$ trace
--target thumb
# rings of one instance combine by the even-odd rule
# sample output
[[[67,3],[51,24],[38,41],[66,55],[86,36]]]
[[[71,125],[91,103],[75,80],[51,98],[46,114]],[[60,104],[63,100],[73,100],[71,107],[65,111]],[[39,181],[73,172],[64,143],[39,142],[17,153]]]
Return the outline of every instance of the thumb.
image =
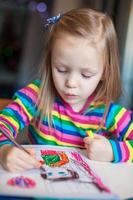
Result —
[[[91,144],[93,140],[93,138],[87,137],[86,136],[83,140],[85,144]]]
[[[94,134],[94,139],[103,139],[104,136],[98,134]]]

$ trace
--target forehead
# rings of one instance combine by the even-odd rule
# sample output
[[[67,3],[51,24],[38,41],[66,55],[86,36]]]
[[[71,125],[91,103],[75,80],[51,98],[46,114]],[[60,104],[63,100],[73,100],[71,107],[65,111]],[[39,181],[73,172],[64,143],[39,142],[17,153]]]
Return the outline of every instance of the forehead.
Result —
[[[71,35],[66,33],[61,33],[63,34],[59,34],[57,38],[56,36],[53,41],[53,46],[56,47],[62,47],[57,45],[59,44],[63,44],[67,47],[70,47],[71,45],[71,48],[77,46],[75,47],[82,46],[87,46],[88,42],[88,39],[85,38],[80,36]]]
[[[100,64],[101,61],[102,63],[102,57],[100,52],[97,46],[92,42],[91,42],[86,38],[84,38],[80,36],[74,36],[66,34],[63,34],[59,36],[61,37],[56,38],[53,44],[52,53],[52,59],[55,59],[56,61],[63,62],[67,62],[68,64],[74,62],[81,65],[82,64],[85,68],[86,66],[87,65],[92,64],[95,66]]]

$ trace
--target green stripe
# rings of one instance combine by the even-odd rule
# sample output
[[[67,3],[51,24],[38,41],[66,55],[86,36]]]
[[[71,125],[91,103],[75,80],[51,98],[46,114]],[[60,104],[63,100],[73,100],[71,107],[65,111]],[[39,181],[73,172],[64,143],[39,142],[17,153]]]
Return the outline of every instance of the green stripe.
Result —
[[[14,120],[16,122],[17,122],[19,127],[21,127],[21,124],[19,120],[13,115],[7,111],[5,110],[7,109],[3,110],[1,114],[4,115],[6,116],[4,117],[8,117],[8,116]],[[15,126],[14,123],[13,125]]]
[[[53,116],[55,121],[60,123],[60,120],[62,124],[73,126],[73,123],[71,121],[67,121],[67,120],[61,118],[54,115],[55,116]],[[71,120],[70,118],[69,120]]]

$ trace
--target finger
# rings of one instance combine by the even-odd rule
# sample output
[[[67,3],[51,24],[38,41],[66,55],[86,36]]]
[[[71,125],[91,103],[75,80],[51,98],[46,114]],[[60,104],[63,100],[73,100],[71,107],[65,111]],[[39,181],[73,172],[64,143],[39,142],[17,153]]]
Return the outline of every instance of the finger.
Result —
[[[26,155],[25,159],[24,157],[24,162],[26,162],[30,165],[34,167],[38,167],[38,165],[40,165],[39,161],[33,157],[29,154],[30,155]]]
[[[21,172],[25,170],[26,169],[20,166],[16,165],[14,166],[10,169],[8,170],[11,172]]]
[[[24,163],[28,163],[30,165],[34,167],[38,167],[39,163],[40,164],[38,160],[29,153],[29,154],[24,151],[21,151],[21,153],[17,155],[17,157],[20,161],[20,158]],[[32,151],[30,148],[30,153]]]
[[[29,154],[35,158],[36,156],[35,149],[31,148],[27,148],[29,149],[25,149],[29,152]]]
[[[30,165],[29,161],[24,161],[24,160],[22,156],[20,157],[14,157],[16,158],[9,161],[11,162],[8,162],[7,167],[10,171],[23,171],[27,169],[30,169],[35,168],[31,163]]]
[[[21,168],[22,170],[31,169],[35,168],[37,166],[35,166],[29,162],[25,162],[22,160],[18,160],[17,164],[18,168]]]
[[[84,146],[87,150],[89,145],[87,143],[86,142]]]
[[[14,167],[10,168],[12,167],[8,168],[6,168],[9,172],[13,172],[14,173],[18,172],[23,171],[22,169],[15,166]]]
[[[12,164],[12,162],[7,164],[5,167],[8,171],[13,172],[23,171],[24,169],[20,166],[19,165],[19,161],[15,160],[17,162],[13,162]]]

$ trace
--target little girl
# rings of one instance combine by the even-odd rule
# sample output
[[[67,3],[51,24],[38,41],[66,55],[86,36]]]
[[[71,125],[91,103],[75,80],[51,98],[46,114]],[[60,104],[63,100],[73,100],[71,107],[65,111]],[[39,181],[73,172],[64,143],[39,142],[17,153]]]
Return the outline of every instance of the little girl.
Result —
[[[87,8],[85,9],[76,9],[61,15],[56,16],[47,20],[46,28],[49,29],[49,39],[47,43],[45,58],[42,64],[42,76],[39,80],[35,80],[24,88],[16,92],[13,102],[2,110],[0,116],[0,127],[4,129],[15,138],[24,127],[29,126],[29,138],[32,144],[41,144],[58,145],[71,147],[86,148],[89,159],[100,161],[125,162],[133,162],[133,113],[113,102],[119,98],[121,92],[117,41],[116,34],[111,19],[107,15]],[[39,164],[35,157],[34,149],[28,149],[29,155],[16,147],[1,133],[0,136],[0,161],[3,167],[10,171],[20,171],[39,167]],[[93,137],[89,136],[93,131]]]

